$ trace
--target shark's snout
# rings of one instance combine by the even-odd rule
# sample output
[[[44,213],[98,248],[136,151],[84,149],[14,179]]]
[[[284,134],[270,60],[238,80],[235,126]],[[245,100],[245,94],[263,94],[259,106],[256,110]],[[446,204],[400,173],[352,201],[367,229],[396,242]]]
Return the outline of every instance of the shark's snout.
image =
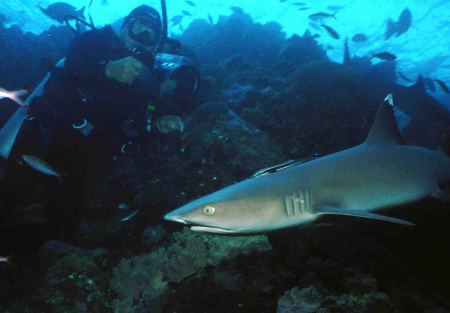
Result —
[[[164,218],[165,220],[179,223],[186,224],[188,223],[180,216],[176,210],[165,215]]]

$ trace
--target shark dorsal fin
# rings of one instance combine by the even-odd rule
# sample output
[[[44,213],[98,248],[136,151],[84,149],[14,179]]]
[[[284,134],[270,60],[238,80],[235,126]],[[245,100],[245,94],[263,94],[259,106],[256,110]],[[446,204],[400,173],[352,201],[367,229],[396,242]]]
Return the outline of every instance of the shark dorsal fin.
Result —
[[[397,126],[397,125],[394,113],[394,103],[392,94],[389,94],[384,100],[378,111],[369,133],[364,143],[371,144],[404,144],[404,141]]]

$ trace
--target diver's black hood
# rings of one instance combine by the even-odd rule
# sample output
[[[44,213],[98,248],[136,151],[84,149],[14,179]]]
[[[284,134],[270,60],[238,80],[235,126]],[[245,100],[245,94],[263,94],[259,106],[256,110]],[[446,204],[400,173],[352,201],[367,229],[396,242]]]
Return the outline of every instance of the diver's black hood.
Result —
[[[149,26],[156,32],[154,33],[160,34],[162,30],[162,23],[160,15],[158,11],[151,7],[146,5],[141,5],[130,12],[130,13],[124,20],[122,28],[125,25],[129,22],[134,19],[137,19],[141,17],[145,17],[146,19],[150,24]]]

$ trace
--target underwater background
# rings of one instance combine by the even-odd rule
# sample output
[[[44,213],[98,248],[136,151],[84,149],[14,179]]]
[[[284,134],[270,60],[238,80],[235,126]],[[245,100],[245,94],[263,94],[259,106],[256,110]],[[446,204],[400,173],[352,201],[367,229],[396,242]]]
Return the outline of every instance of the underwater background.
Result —
[[[429,198],[397,208],[390,214],[416,222],[414,227],[343,217],[324,217],[312,225],[267,235],[230,237],[196,233],[162,219],[166,213],[192,200],[244,179],[263,168],[289,160],[327,154],[357,145],[365,139],[378,107],[388,93],[393,92],[398,109],[395,114],[403,136],[412,144],[435,148],[450,130],[450,56],[448,50],[450,43],[450,4],[449,0],[417,1],[306,1],[282,0],[246,1],[167,0],[169,36],[182,42],[181,54],[192,59],[200,74],[199,90],[189,102],[190,110],[181,113],[182,125],[175,132],[155,135],[149,144],[131,147],[125,156],[115,160],[115,170],[88,165],[88,179],[85,189],[87,205],[82,216],[74,218],[61,207],[57,212],[40,208],[38,213],[22,209],[42,198],[51,203],[54,195],[44,188],[50,183],[31,171],[9,180],[0,179],[0,256],[12,256],[12,262],[0,262],[0,312],[115,312],[119,313],[206,312],[322,312],[450,312],[450,250],[450,205],[442,201]],[[68,27],[44,15],[38,6],[47,7],[57,1],[25,1],[5,0],[0,3],[0,86],[8,90],[33,89],[48,72],[49,66],[64,57],[75,35]],[[139,5],[148,4],[160,11],[160,1],[94,0],[89,11],[97,28],[112,23]],[[123,217],[121,205],[116,208],[109,207],[115,200],[117,181],[128,186],[127,203],[139,214]],[[0,99],[0,125],[4,124],[18,107],[9,99]],[[403,30],[387,36],[389,18]],[[411,14],[411,25],[400,25],[402,11]],[[77,8],[90,5],[85,1],[66,1]],[[18,166],[8,163],[2,159],[1,167]],[[310,16],[318,13],[330,15],[316,18]],[[55,194],[58,190],[58,181],[53,181]]]

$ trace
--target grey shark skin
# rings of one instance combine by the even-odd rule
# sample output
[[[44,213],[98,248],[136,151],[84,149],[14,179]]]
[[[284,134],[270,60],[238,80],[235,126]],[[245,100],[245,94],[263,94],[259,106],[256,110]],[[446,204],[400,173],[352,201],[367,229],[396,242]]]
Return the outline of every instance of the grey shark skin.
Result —
[[[308,223],[325,214],[335,214],[382,220],[407,225],[415,225],[407,221],[374,213],[373,211],[415,201],[431,195],[448,201],[449,196],[439,189],[439,183],[450,181],[450,158],[442,151],[404,144],[395,122],[392,96],[389,95],[380,108],[367,138],[365,142],[355,147],[302,163],[289,163],[285,166],[275,166],[266,171],[261,171],[250,178],[193,201],[167,214],[164,219],[185,224],[195,231],[219,234],[238,235],[260,234]]]

